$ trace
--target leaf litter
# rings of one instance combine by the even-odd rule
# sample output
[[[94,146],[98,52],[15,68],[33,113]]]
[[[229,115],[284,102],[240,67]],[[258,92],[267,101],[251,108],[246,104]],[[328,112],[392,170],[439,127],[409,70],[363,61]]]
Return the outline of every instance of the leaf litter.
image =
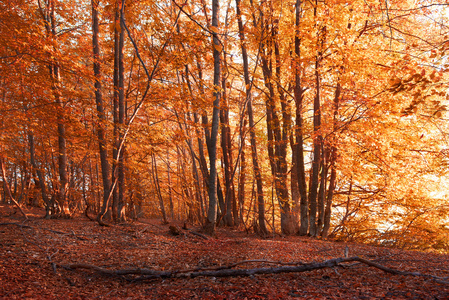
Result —
[[[26,222],[18,215],[8,215],[9,210],[0,205],[0,299],[7,299],[392,299],[449,299],[449,283],[431,278],[390,274],[358,262],[350,262],[334,267],[303,272],[227,277],[210,277],[149,279],[136,275],[106,275],[91,269],[71,269],[63,267],[73,264],[85,264],[108,270],[147,269],[156,271],[215,270],[223,266],[232,266],[236,269],[267,268],[292,264],[318,263],[347,255],[359,257],[389,268],[406,272],[416,272],[442,278],[449,278],[449,255],[387,248],[360,244],[318,240],[309,237],[289,236],[276,236],[264,239],[257,236],[226,228],[218,228],[215,238],[205,239],[187,232],[176,236],[170,235],[168,225],[162,225],[160,220],[145,220],[109,227],[102,227],[82,216],[71,219],[44,220],[40,210]]]

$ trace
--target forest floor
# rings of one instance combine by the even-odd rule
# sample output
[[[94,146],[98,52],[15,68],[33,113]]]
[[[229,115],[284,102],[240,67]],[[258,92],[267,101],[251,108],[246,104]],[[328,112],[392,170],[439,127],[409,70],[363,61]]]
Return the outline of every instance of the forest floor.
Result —
[[[236,266],[237,270],[275,266],[268,261],[305,263],[318,262],[345,256],[346,246],[350,256],[358,256],[389,268],[441,277],[449,277],[449,256],[436,254],[371,246],[361,244],[326,241],[304,237],[286,237],[278,236],[264,239],[252,234],[219,228],[215,237],[206,239],[187,230],[176,236],[169,234],[169,225],[162,225],[160,220],[142,220],[127,224],[103,227],[83,216],[68,220],[64,219],[44,220],[42,210],[28,208],[30,219],[25,222],[23,217],[11,207],[0,206],[0,299],[449,299],[449,282],[420,276],[393,275],[371,266],[357,262],[342,263],[336,267],[303,272],[232,277],[212,277],[149,279],[136,275],[106,275],[93,269],[67,269],[62,266],[81,263],[110,270],[117,270],[141,268],[163,271],[194,269],[211,269],[247,260],[255,260]]]

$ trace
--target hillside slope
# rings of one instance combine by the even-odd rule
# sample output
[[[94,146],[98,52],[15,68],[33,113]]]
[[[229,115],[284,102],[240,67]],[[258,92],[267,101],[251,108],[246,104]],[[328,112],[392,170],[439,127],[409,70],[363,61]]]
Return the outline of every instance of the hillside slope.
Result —
[[[82,216],[69,220],[43,220],[38,210],[26,223],[18,213],[11,215],[12,208],[0,206],[0,299],[224,299],[449,299],[449,280],[444,281],[416,276],[393,275],[357,262],[346,263],[338,267],[320,269],[308,272],[232,277],[213,277],[146,279],[132,275],[123,276],[105,275],[91,269],[67,270],[63,266],[82,263],[110,270],[145,268],[160,271],[210,269],[250,260],[235,267],[248,269],[284,265],[288,262],[296,264],[318,262],[344,256],[347,247],[349,256],[358,256],[390,268],[441,277],[449,277],[449,256],[353,244],[317,240],[306,237],[278,237],[263,239],[236,231],[219,229],[216,238],[205,239],[185,229],[178,236],[170,235],[168,225],[162,225],[158,220],[145,220],[109,227],[102,227]]]

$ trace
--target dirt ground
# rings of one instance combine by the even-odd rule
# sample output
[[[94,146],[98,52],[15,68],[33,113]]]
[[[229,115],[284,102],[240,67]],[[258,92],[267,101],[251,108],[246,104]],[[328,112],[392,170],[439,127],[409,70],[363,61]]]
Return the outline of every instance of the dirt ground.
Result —
[[[262,239],[254,235],[228,229],[218,229],[216,237],[205,239],[187,230],[176,236],[170,234],[168,225],[162,225],[159,220],[142,220],[110,227],[103,227],[83,216],[68,220],[64,219],[45,220],[40,209],[27,210],[31,218],[24,223],[24,218],[11,207],[0,206],[0,299],[7,299],[449,299],[449,255],[443,255],[313,239],[308,237],[286,237],[278,236]],[[136,275],[106,275],[91,269],[68,269],[63,267],[71,264],[80,263],[112,270],[144,268],[161,271],[215,268],[247,260],[254,260],[235,267],[247,269],[278,266],[270,262],[286,262],[304,263],[319,262],[345,256],[346,246],[350,256],[358,256],[396,270],[415,272],[446,278],[444,280],[419,276],[394,275],[357,262],[344,263],[337,267],[320,269],[307,272],[230,277],[212,277],[149,279]]]

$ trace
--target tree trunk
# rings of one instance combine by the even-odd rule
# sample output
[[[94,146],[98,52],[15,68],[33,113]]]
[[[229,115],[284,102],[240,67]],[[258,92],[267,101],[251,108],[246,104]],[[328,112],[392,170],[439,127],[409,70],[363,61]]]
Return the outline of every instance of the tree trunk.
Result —
[[[251,82],[249,78],[249,70],[248,57],[246,48],[244,31],[242,19],[242,15],[240,9],[240,0],[236,0],[237,13],[238,19],[239,35],[242,53],[244,76],[246,88],[246,98],[250,130],[250,136],[252,159],[254,172],[254,176],[256,181],[258,220],[258,230],[261,235],[264,236],[268,235],[268,231],[266,227],[265,218],[265,205],[263,191],[263,186],[257,151],[257,147],[255,131],[254,125],[255,127],[253,112],[251,92]]]
[[[320,169],[321,167],[320,182],[318,196],[317,206],[318,210],[317,229],[317,236],[322,232],[324,221],[325,199],[327,186],[327,181],[329,166],[328,164],[329,160],[329,151],[328,147],[324,145],[324,140],[321,144],[322,159]]]
[[[174,219],[174,206],[172,194],[171,179],[171,174],[170,157],[170,153],[168,147],[167,149],[167,174],[168,192],[169,200],[170,216],[173,221]],[[194,158],[191,159],[194,160]]]
[[[280,81],[280,58],[279,49],[277,43],[277,24],[272,24],[271,30],[269,30],[269,24],[264,24],[263,20],[263,16],[261,13],[261,30],[271,31],[271,39],[266,42],[262,40],[260,44],[261,50],[262,67],[265,85],[268,90],[266,105],[267,116],[266,119],[267,123],[268,151],[272,173],[274,180],[274,185],[281,212],[281,232],[288,235],[295,233],[296,229],[289,199],[289,195],[287,181],[287,163],[286,158],[287,154],[289,118],[286,108],[286,103],[283,98],[283,93]],[[275,91],[273,81],[273,48],[276,58],[275,67],[276,77],[278,80],[276,84],[283,112],[282,117],[282,126],[277,108]]]
[[[1,174],[3,178],[3,182],[4,188],[6,191],[10,199],[16,206],[26,219],[28,219],[28,217],[20,205],[13,196],[11,192],[10,186],[8,183],[6,176],[6,172],[3,160],[3,157],[0,153],[0,162]]]
[[[103,188],[103,208],[98,216],[100,218],[103,216],[107,209],[111,184],[110,179],[110,166],[107,157],[107,152],[105,128],[106,118],[104,111],[102,95],[101,74],[100,57],[99,34],[99,21],[97,8],[100,2],[96,0],[91,0],[92,10],[92,31],[93,53],[94,62],[93,63],[93,67],[95,78],[95,96],[98,120],[97,125],[97,132],[99,147],[100,160]]]
[[[164,203],[159,182],[158,172],[156,159],[154,154],[151,155],[152,163],[152,174],[153,180],[160,206],[161,212],[163,219],[163,223],[168,225],[168,221],[167,217]]]
[[[290,135],[291,137],[291,119],[290,110],[288,107],[288,103],[285,98],[284,88],[282,88],[281,77],[281,62],[278,37],[277,24],[273,30],[273,36],[276,66],[275,67],[276,85],[280,101],[282,121],[282,129],[280,124],[277,133],[277,138],[276,145],[278,145],[278,175],[280,184],[279,185],[280,190],[279,193],[282,197],[280,202],[281,214],[281,229],[284,234],[296,234],[299,230],[298,219],[298,215],[292,208],[292,203],[289,198],[288,183],[288,174],[287,151]]]
[[[235,213],[233,206],[235,196],[234,192],[234,188],[232,178],[232,161],[230,140],[229,111],[226,96],[226,81],[223,75],[222,84],[222,101],[220,113],[221,131],[221,144],[225,175],[224,177],[225,181],[225,198],[224,196],[225,210],[224,220],[226,226],[233,226],[234,222],[233,213]]]
[[[240,218],[239,219],[239,223],[244,224],[244,218],[243,212],[245,200],[245,192],[246,170],[246,164],[245,143],[245,139],[243,133],[245,130],[246,125],[243,125],[240,134],[241,139],[240,143],[241,143],[240,165],[238,183],[238,202],[239,214]],[[246,123],[246,119],[245,118],[244,123]]]
[[[320,94],[320,76],[318,71],[319,65],[318,58],[317,56],[316,65],[315,75],[316,85],[316,95],[314,99],[313,138],[313,152],[312,171],[310,183],[309,198],[309,235],[313,236],[317,236],[317,201],[319,182],[319,175],[321,160],[321,136],[320,132],[321,122]]]
[[[301,0],[296,0],[295,11],[295,59],[293,64],[293,68],[295,72],[295,81],[294,94],[295,98],[296,120],[295,136],[296,138],[296,153],[297,157],[296,162],[296,169],[298,182],[298,186],[301,199],[300,202],[300,224],[299,235],[305,235],[308,233],[309,222],[308,221],[308,206],[307,189],[305,169],[303,139],[303,120],[302,116],[303,100],[303,90],[301,86],[301,77],[300,75],[301,71],[300,58],[301,58],[300,47],[301,42],[300,37],[301,4]]]
[[[124,27],[124,4],[122,4],[120,10],[120,27],[119,50],[119,72],[118,76],[119,76],[118,86],[119,90],[118,107],[118,124],[119,128],[118,130],[119,134],[118,155],[117,159],[118,161],[118,191],[117,214],[117,221],[121,222],[126,219],[125,208],[125,201],[124,197],[126,188],[125,183],[125,172],[124,159],[125,149],[124,139],[125,117],[125,105],[124,82],[124,38],[125,34]]]
[[[45,217],[46,219],[50,217],[51,216],[51,212],[52,202],[48,197],[46,189],[45,180],[41,170],[40,169],[37,164],[35,158],[35,148],[34,137],[30,132],[28,135],[29,146],[30,156],[30,162],[34,169],[38,177],[40,190],[41,190],[41,194],[44,204],[46,212]]]
[[[117,184],[118,180],[118,172],[119,146],[120,142],[119,137],[119,117],[120,79],[120,53],[123,47],[120,43],[121,34],[120,1],[115,1],[114,30],[114,61],[113,84],[113,125],[114,123],[113,131],[113,159],[111,179],[113,186],[111,194],[112,198],[112,216],[114,220],[118,220],[118,204],[119,200]]]
[[[49,66],[53,94],[57,107],[57,121],[58,143],[58,163],[59,185],[57,197],[57,201],[59,205],[60,213],[64,216],[69,216],[70,212],[67,201],[68,184],[67,165],[66,135],[64,109],[61,99],[60,82],[60,71],[58,63],[53,59]],[[54,0],[49,0],[47,10],[49,20],[45,20],[49,23],[50,29],[47,24],[48,33],[51,35],[52,39],[57,39],[56,29],[55,8],[55,4]]]
[[[212,124],[209,151],[210,166],[209,187],[209,204],[207,216],[204,228],[207,234],[212,235],[215,233],[215,226],[217,215],[217,190],[216,186],[217,178],[216,162],[217,148],[217,143],[219,123],[220,103],[220,55],[222,46],[220,43],[218,36],[218,32],[213,32],[213,42],[214,50],[213,48],[214,66],[214,90],[213,94],[214,98],[213,105]],[[219,7],[219,0],[212,0],[212,26],[218,29]]]
[[[198,145],[199,149],[201,170],[203,175],[204,182],[208,191],[210,188],[210,183],[209,172],[206,161],[204,153],[204,149],[202,140],[198,134]],[[205,111],[203,111],[201,117],[204,130],[205,140],[208,152],[209,154],[211,151],[211,147],[210,149],[211,141],[211,133],[207,115]],[[217,187],[217,196],[219,208],[221,212],[225,211],[223,193],[221,189],[221,186],[218,181],[216,185]],[[202,82],[203,80],[202,67],[198,59],[197,62],[199,81]],[[204,89],[201,83],[199,88],[201,95],[205,97]],[[195,112],[195,123],[199,122],[197,114]],[[218,174],[216,179],[219,180]]]
[[[202,182],[199,175],[197,166],[195,161],[199,158],[195,154],[193,146],[192,138],[189,136],[186,140],[187,145],[188,145],[192,163],[192,172],[194,177],[196,192],[196,198],[200,209],[199,210],[200,219],[203,219],[205,215],[203,196]],[[206,160],[204,156],[203,143],[202,139],[200,137],[201,133],[196,126],[195,131],[198,137],[199,156],[200,154],[199,162],[203,177],[203,182],[207,184],[208,172]],[[187,84],[190,94],[193,100],[193,93],[189,76],[189,68],[187,64],[185,66],[185,80]],[[199,119],[197,113],[194,113],[194,123],[198,126]],[[188,129],[185,123],[185,130],[187,134]],[[182,131],[182,126],[179,121],[179,126]],[[188,114],[189,121],[191,121],[190,114]],[[168,150],[167,153],[168,156]]]
[[[313,152],[312,171],[310,183],[309,198],[309,235],[314,236],[318,235],[317,226],[317,202],[319,182],[319,175],[322,156],[323,154],[321,150],[323,141],[322,142],[321,127],[321,95],[320,70],[319,70],[322,57],[322,51],[324,43],[326,31],[326,27],[318,28],[317,37],[317,52],[315,62],[315,84],[316,92],[314,100],[313,134]],[[318,0],[316,0],[314,8],[314,16],[317,17],[318,4]]]
[[[341,86],[338,81],[334,99],[333,116],[333,133],[331,141],[331,146],[330,163],[331,173],[325,206],[323,225],[323,230],[321,235],[324,239],[328,237],[329,233],[330,225],[332,204],[332,200],[335,188],[336,182],[336,162],[338,154],[337,141],[337,136],[336,138],[338,123],[338,114],[339,104],[341,96]]]

